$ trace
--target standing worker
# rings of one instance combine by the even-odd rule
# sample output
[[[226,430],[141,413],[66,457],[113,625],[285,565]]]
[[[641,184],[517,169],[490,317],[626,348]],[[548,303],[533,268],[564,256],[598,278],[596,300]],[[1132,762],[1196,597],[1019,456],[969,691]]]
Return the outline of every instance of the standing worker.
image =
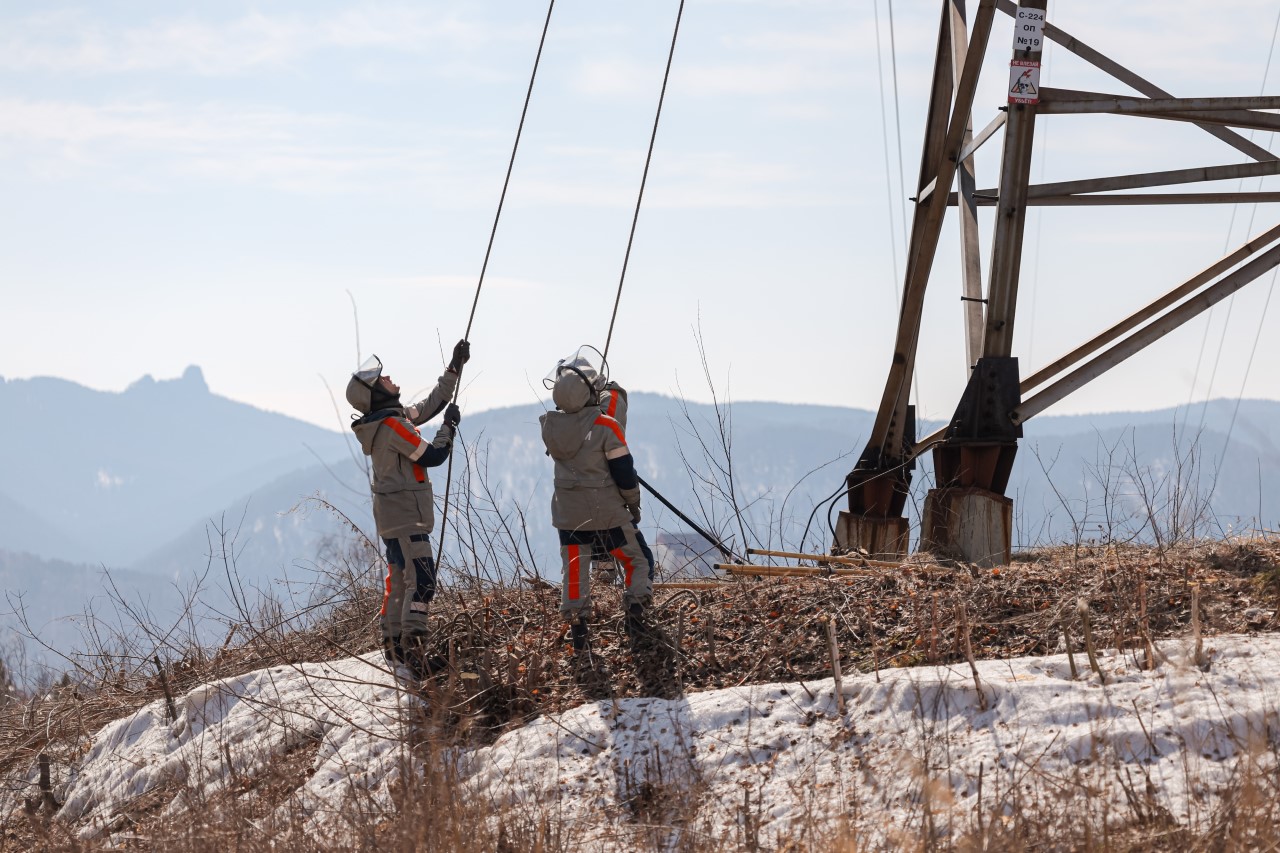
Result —
[[[595,381],[599,387],[599,408],[606,415],[615,419],[626,434],[627,428],[628,398],[627,391],[619,383],[601,374]],[[597,551],[593,558],[597,563],[597,578],[603,582],[611,584],[616,580],[616,564],[606,552]],[[638,521],[634,521],[637,541],[650,565],[649,578],[654,581],[656,565],[652,552],[638,526]],[[601,369],[607,371],[607,366]]]
[[[426,657],[427,611],[436,589],[436,570],[429,539],[434,523],[432,487],[424,469],[446,462],[461,417],[459,407],[451,402],[462,366],[469,360],[469,342],[463,339],[454,347],[451,360],[427,398],[406,408],[399,399],[400,387],[382,373],[383,365],[376,355],[365,361],[347,384],[346,399],[361,414],[351,426],[372,464],[373,511],[378,535],[384,542],[388,567],[380,620],[384,652],[390,664],[406,664],[415,679],[424,679],[444,666],[443,659]],[[431,442],[424,441],[417,428],[444,410],[443,424]]]
[[[545,412],[540,418],[543,442],[554,462],[553,526],[558,530],[562,560],[562,594],[560,612],[570,622],[573,647],[577,656],[589,651],[590,585],[589,566],[593,552],[598,549],[609,554],[623,568],[625,629],[636,650],[653,634],[644,620],[644,611],[652,602],[651,564],[638,540],[635,525],[640,519],[640,488],[622,425],[599,409],[597,384],[600,374],[588,360],[580,356],[561,361],[547,379],[557,411]]]

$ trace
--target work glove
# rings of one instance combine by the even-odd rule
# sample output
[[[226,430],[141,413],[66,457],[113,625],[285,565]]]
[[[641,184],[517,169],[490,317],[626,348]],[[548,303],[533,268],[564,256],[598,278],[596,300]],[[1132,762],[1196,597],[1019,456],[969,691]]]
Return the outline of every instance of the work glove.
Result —
[[[470,345],[468,341],[464,339],[459,341],[453,349],[451,360],[447,368],[455,373],[459,373],[463,365],[469,361],[470,355]]]
[[[638,525],[641,520],[641,509],[639,503],[632,505],[628,505],[627,509],[631,513],[631,518],[634,524]]]
[[[444,424],[456,430],[461,418],[460,408],[454,403],[449,403],[445,410],[444,419]]]

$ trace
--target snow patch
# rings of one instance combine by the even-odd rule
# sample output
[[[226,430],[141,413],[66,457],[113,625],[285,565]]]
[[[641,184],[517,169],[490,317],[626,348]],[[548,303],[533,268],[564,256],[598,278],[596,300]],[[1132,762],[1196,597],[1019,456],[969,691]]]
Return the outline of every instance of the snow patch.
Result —
[[[169,722],[163,699],[103,728],[69,780],[60,817],[84,824],[83,837],[99,835],[117,809],[139,796],[174,781],[208,795],[238,777],[259,774],[274,760],[307,742],[318,742],[318,750],[306,779],[291,797],[290,806],[312,816],[336,811],[354,790],[383,787],[394,775],[396,754],[386,746],[400,743],[405,705],[410,701],[381,664],[381,652],[331,662],[274,667],[199,686],[177,701],[177,721]],[[175,794],[166,811],[180,811],[183,801]]]
[[[802,827],[856,824],[861,842],[894,844],[895,833],[918,831],[926,807],[938,832],[964,828],[970,818],[981,777],[989,798],[1030,785],[1088,784],[1096,797],[1112,798],[1119,816],[1127,812],[1123,779],[1135,779],[1174,820],[1187,827],[1205,819],[1241,762],[1273,768],[1280,690],[1280,636],[1215,637],[1207,672],[1193,665],[1193,649],[1182,640],[1160,643],[1164,663],[1152,672],[1138,669],[1130,652],[1101,654],[1106,683],[1086,670],[1073,681],[1066,656],[978,662],[978,684],[967,665],[895,669],[845,678],[845,712],[838,713],[833,680],[729,688],[667,700],[636,698],[587,704],[510,731],[491,744],[458,753],[468,796],[488,804],[493,822],[534,812],[574,827],[575,843],[601,849],[632,849],[627,835],[639,824],[671,827],[673,844],[685,832],[708,833],[730,845],[751,842],[771,847]],[[63,819],[81,822],[86,838],[101,832],[121,805],[172,782],[210,793],[241,774],[252,775],[304,743],[314,746],[316,755],[286,806],[335,839],[343,808],[357,795],[369,807],[394,811],[389,788],[402,768],[404,721],[412,704],[373,654],[330,662],[274,667],[198,687],[179,699],[177,722],[167,721],[162,700],[103,728],[61,789]],[[185,807],[175,792],[166,807],[172,812]],[[15,806],[0,800],[0,818]]]

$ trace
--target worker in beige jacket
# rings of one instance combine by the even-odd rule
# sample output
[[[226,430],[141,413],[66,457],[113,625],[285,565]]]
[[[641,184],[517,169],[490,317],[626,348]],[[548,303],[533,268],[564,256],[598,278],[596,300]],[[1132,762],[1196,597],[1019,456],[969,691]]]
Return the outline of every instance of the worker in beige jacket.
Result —
[[[384,542],[388,567],[380,621],[385,654],[389,662],[405,664],[416,678],[426,677],[443,665],[442,660],[425,656],[428,606],[436,590],[436,570],[429,538],[434,526],[433,493],[426,469],[447,461],[461,415],[457,405],[450,402],[457,386],[459,371],[469,358],[469,344],[464,339],[455,346],[450,363],[426,398],[406,408],[399,399],[400,388],[383,371],[382,362],[373,356],[351,377],[346,390],[347,400],[360,414],[351,426],[372,466],[373,512],[378,535]],[[417,428],[444,411],[443,423],[432,441],[425,440]]]
[[[596,378],[595,383],[599,388],[598,404],[601,411],[618,422],[625,434],[627,430],[628,398],[627,390],[615,381],[601,376]],[[596,572],[596,579],[608,584],[614,584],[617,579],[617,564],[607,553],[597,549],[593,556]],[[650,566],[649,576],[651,581],[655,578],[656,561],[637,522],[632,522],[636,529],[637,541]]]
[[[640,521],[640,488],[622,425],[599,409],[595,372],[588,364],[561,362],[550,378],[556,411],[544,413],[540,419],[543,442],[554,462],[554,491],[552,503],[552,525],[558,530],[562,557],[562,581],[561,612],[570,623],[574,650],[579,653],[589,649],[590,585],[589,561],[597,548],[610,554],[623,570],[626,631],[636,645],[650,634],[643,615],[652,598],[651,565],[637,539],[635,524]]]

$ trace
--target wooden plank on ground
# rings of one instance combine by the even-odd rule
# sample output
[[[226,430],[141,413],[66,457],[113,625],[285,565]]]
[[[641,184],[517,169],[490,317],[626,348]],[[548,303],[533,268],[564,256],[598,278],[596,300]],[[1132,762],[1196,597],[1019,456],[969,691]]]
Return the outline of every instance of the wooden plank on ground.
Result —
[[[809,560],[867,567],[898,568],[903,565],[898,562],[874,560],[857,555],[821,555],[797,552],[780,551],[764,549],[747,549],[748,555],[773,557],[785,559]]]
[[[873,569],[838,568],[826,569],[822,568],[791,566],[769,566],[734,564],[716,564],[713,568],[734,576],[783,577],[840,577],[849,576],[878,577],[884,573]]]

